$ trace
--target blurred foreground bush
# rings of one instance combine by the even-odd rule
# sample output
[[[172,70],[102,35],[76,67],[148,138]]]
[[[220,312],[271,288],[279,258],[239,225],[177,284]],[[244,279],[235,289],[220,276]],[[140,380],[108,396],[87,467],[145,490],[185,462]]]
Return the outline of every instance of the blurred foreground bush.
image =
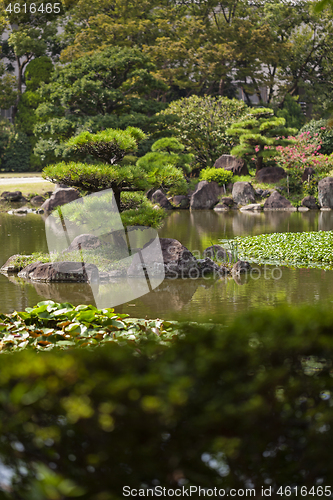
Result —
[[[229,326],[192,324],[183,326],[184,335],[168,349],[155,351],[156,343],[142,353],[135,343],[133,347],[114,345],[94,350],[75,349],[57,353],[5,353],[1,356],[0,389],[0,456],[2,463],[2,487],[8,490],[0,498],[47,499],[77,498],[102,500],[123,498],[122,488],[126,485],[136,489],[157,485],[176,488],[193,485],[210,488],[249,488],[252,484],[260,497],[261,487],[329,485],[333,465],[332,446],[333,341],[332,336],[333,312],[307,306],[299,309],[282,308],[252,312],[241,316]]]

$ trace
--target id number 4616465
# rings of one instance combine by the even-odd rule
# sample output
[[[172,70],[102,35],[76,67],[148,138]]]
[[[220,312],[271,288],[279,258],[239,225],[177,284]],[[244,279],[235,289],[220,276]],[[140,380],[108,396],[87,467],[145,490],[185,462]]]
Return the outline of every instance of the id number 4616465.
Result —
[[[5,9],[6,12],[11,14],[28,13],[34,14],[35,13],[45,13],[49,14],[53,13],[57,14],[61,11],[60,7],[61,3],[43,3],[39,4],[31,3],[32,4],[25,3],[21,5],[20,3],[10,3]]]
[[[288,486],[284,487],[280,486],[276,492],[276,494],[286,497],[293,496],[303,496],[301,497],[310,496],[315,497],[328,496],[330,497],[332,495],[331,486],[314,486],[310,487],[302,486],[296,486],[292,487]]]

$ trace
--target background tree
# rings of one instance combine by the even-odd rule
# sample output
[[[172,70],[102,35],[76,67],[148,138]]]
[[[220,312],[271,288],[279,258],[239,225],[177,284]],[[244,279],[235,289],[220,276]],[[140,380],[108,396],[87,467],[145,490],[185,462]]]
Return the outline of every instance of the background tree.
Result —
[[[43,86],[39,92],[43,99],[36,112],[40,122],[35,126],[35,135],[40,138],[35,150],[43,159],[54,160],[63,153],[63,148],[59,147],[60,143],[82,130],[88,130],[92,133],[108,128],[125,128],[130,125],[135,126],[139,125],[150,133],[162,119],[156,119],[154,113],[164,107],[153,97],[156,90],[160,88],[165,88],[165,84],[157,79],[153,73],[154,67],[146,56],[138,49],[111,47],[92,56],[84,56],[67,65],[57,67],[49,84]]]
[[[223,97],[203,96],[205,97],[192,96],[171,103],[166,110],[162,111],[159,115],[175,115],[177,121],[170,127],[170,131],[174,136],[178,137],[187,150],[195,155],[195,162],[200,168],[213,165],[216,159],[221,155],[225,153],[229,153],[232,146],[232,139],[226,132],[227,128],[236,120],[244,116],[248,113],[249,109],[243,102],[235,99],[230,99]]]
[[[283,137],[295,134],[298,130],[285,127],[285,119],[274,117],[273,111],[268,108],[251,109],[250,115],[253,117],[241,121],[235,122],[227,131],[228,134],[237,138],[238,145],[231,150],[231,154],[242,158],[246,158],[250,155],[256,157],[256,172],[263,168],[265,159],[276,156],[276,146],[285,146],[294,142]]]
[[[59,18],[63,12],[61,1],[58,5],[60,12],[55,12],[53,8],[49,13],[46,8],[46,3],[41,0],[34,1],[29,0],[25,3],[26,7],[20,4],[19,8],[14,8],[14,4],[10,3],[5,0],[0,0],[0,10],[4,25],[9,34],[8,38],[2,34],[1,43],[1,57],[9,60],[8,70],[12,70],[14,62],[17,72],[17,86],[18,96],[13,111],[13,119],[15,119],[18,103],[23,90],[24,76],[24,72],[27,65],[33,58],[48,55],[55,57],[60,53],[61,47],[59,44],[57,36],[57,25]]]
[[[49,83],[53,69],[53,64],[50,58],[46,56],[44,56],[34,59],[27,65],[24,76],[25,77],[26,91],[21,95],[15,120],[15,127],[20,132],[26,134],[31,146],[30,165],[30,170],[37,171],[41,169],[41,158],[33,153],[33,149],[36,145],[37,139],[34,133],[34,128],[38,120],[35,112],[37,108],[42,101],[42,98],[38,92],[41,85]]]
[[[4,63],[0,63],[0,109],[9,109],[16,102],[17,96],[17,88],[16,90],[17,82],[15,76],[10,74],[11,73],[6,72]]]

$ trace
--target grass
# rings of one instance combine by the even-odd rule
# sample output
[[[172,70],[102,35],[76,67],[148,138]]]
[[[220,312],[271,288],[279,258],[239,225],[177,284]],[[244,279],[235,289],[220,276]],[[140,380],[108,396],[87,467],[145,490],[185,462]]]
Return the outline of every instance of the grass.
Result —
[[[114,270],[118,270],[123,268],[127,268],[129,264],[128,261],[121,263],[121,257],[114,251],[110,253],[110,246],[101,246],[103,247],[91,250],[83,250],[84,258],[84,262],[96,265],[100,271],[105,272]],[[28,265],[39,261],[44,263],[51,262],[51,258],[49,253],[38,252],[30,255],[19,255],[10,263],[15,267],[22,269]],[[82,254],[78,251],[73,251],[69,253],[57,254],[52,254],[52,262],[66,261],[67,260],[73,262],[82,262]]]
[[[260,264],[265,264],[284,265],[289,267],[318,268],[329,270],[333,270],[333,231],[319,231],[317,232],[287,233],[282,233],[264,234],[256,236],[242,237],[237,237],[229,241],[229,247],[237,245],[238,257],[241,259]],[[225,240],[222,244],[226,245]]]
[[[257,182],[255,176],[249,175],[245,176],[234,176],[232,179],[232,183],[239,182],[250,182],[252,185],[254,189],[264,189],[262,190],[271,189],[275,189],[277,184],[278,185],[280,184],[278,183],[274,183],[272,184]]]
[[[21,191],[23,196],[27,197],[32,194],[35,195],[43,195],[46,193],[54,190],[55,185],[51,182],[45,181],[46,182],[30,183],[13,183],[15,182],[9,184],[5,183],[3,185],[0,181],[0,195],[2,192],[9,191],[7,192]]]

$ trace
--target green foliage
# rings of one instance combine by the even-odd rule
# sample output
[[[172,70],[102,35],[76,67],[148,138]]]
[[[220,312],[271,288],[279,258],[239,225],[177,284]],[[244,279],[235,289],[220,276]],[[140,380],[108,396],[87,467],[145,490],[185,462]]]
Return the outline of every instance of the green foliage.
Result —
[[[216,182],[221,186],[230,182],[231,182],[233,175],[233,173],[222,168],[217,168],[211,167],[213,168],[208,168],[201,170],[200,175],[200,180],[205,180],[209,182],[215,181]]]
[[[89,306],[74,307],[46,302],[27,313],[29,318],[23,320],[19,312],[15,317],[21,325],[30,321],[28,328],[34,331],[36,322],[42,327],[59,313],[50,329],[60,322],[68,325],[58,328],[61,333],[79,321],[100,345],[97,330],[111,329],[109,346],[102,348],[65,349],[60,352],[19,352],[2,356],[0,379],[1,402],[0,413],[1,431],[0,452],[3,464],[16,472],[10,493],[3,492],[3,498],[40,498],[48,500],[70,496],[69,489],[83,500],[123,498],[125,485],[136,490],[158,486],[182,490],[182,486],[174,482],[175,472],[181,475],[185,490],[191,486],[222,489],[254,487],[258,497],[267,477],[274,493],[281,486],[291,485],[321,492],[320,488],[330,484],[332,465],[332,419],[331,402],[333,386],[331,371],[333,359],[332,337],[333,315],[329,308],[305,306],[301,308],[281,307],[242,314],[228,326],[188,324],[175,329],[181,333],[176,342],[169,342],[174,326],[166,322],[128,321],[109,311],[100,313]],[[160,332],[168,338],[169,348],[165,349],[158,337]],[[75,328],[70,335],[76,345],[81,342],[74,337]],[[43,330],[36,337],[46,336]],[[133,340],[128,331],[133,328]],[[324,481],[318,486],[317,477]]]
[[[152,145],[151,149],[154,153],[155,151],[159,152],[176,153],[180,153],[184,150],[184,146],[177,139],[173,137],[165,137],[167,138],[162,138],[158,140]]]
[[[294,97],[289,94],[287,94],[284,101],[282,109],[277,108],[275,111],[276,116],[280,118],[284,118],[286,127],[293,128],[299,130],[305,123],[305,118],[304,114],[300,105],[297,101],[298,101],[299,96]]]
[[[322,141],[320,151],[323,154],[330,155],[333,151],[333,131],[332,120],[320,119],[322,120],[312,120],[308,123],[300,130],[300,134],[310,132],[309,139],[313,138],[313,142],[320,140]]]
[[[170,138],[164,138],[160,139],[153,144],[151,148],[152,151],[143,156],[137,161],[137,165],[141,168],[147,171],[154,171],[168,167],[175,167],[181,169],[185,173],[189,173],[191,170],[191,162],[193,161],[194,155],[190,153],[188,154],[182,154],[184,147],[177,139],[172,137]]]
[[[190,97],[181,99],[170,104],[167,109],[159,114],[163,116],[173,115],[177,117],[178,121],[171,126],[171,133],[176,136],[189,151],[195,154],[195,161],[199,163],[201,167],[212,166],[217,158],[225,153],[229,153],[233,142],[226,132],[226,129],[236,120],[246,115],[249,109],[242,101],[234,99],[229,99],[225,97],[216,97],[208,96],[200,97],[193,95]]]
[[[314,177],[310,177],[310,180],[306,180],[303,184],[303,192],[304,196],[313,196],[318,199],[318,180],[317,176],[312,176]]]
[[[50,58],[46,56],[42,56],[36,58],[29,62],[27,66],[24,74],[25,82],[28,91],[35,91],[40,87],[42,83],[47,84],[50,82],[53,69],[53,64]]]
[[[0,124],[0,168],[2,168],[1,165],[2,165],[3,157],[7,148],[11,138],[14,134],[14,127],[9,120],[3,119],[1,119]]]
[[[266,263],[296,267],[310,267],[321,268],[327,270],[333,269],[333,231],[320,231],[318,232],[282,233],[264,234],[256,236],[242,237],[234,238],[238,245],[239,255],[240,259],[258,263]]]
[[[155,90],[166,88],[165,84],[154,76],[154,66],[143,52],[137,48],[113,46],[92,55],[87,55],[64,66],[57,66],[49,84],[42,87],[40,93],[44,101],[35,112],[39,117],[39,122],[35,127],[35,135],[40,140],[53,140],[56,146],[61,148],[61,142],[83,131],[96,133],[103,129],[116,128],[124,129],[129,126],[136,126],[144,129],[151,133],[161,118],[155,119],[154,114],[166,106],[158,102],[152,97]],[[37,143],[36,154],[41,150]]]
[[[100,214],[105,212],[105,207],[111,204],[113,201],[112,193],[107,191],[97,196],[93,196],[85,199],[85,208],[83,211],[80,204],[70,203],[62,207],[62,214],[67,220],[72,221],[81,227],[83,232],[90,232],[91,228],[99,227],[101,234],[105,233],[109,233],[112,228],[112,220],[108,217],[102,220]],[[142,192],[125,192],[122,193],[120,201],[121,220],[124,227],[133,226],[149,226],[157,229],[161,227],[162,222],[166,216],[166,211],[160,208],[156,209],[153,205]],[[115,264],[115,260],[119,260],[117,256],[112,253],[112,246],[105,245],[98,249],[94,249],[91,254],[86,250],[86,256],[89,256],[89,262],[94,264],[103,271],[113,270],[115,266],[119,266],[119,262]],[[82,262],[82,255],[71,252],[70,259],[78,262]],[[59,214],[54,210],[54,216],[60,224]],[[59,260],[63,260],[63,255],[59,254]],[[119,228],[116,217],[116,226],[117,231]]]
[[[65,350],[75,347],[87,347],[94,348],[111,342],[123,345],[130,343],[138,344],[142,341],[152,340],[163,345],[167,345],[177,333],[174,323],[152,320],[147,321],[127,319],[128,314],[116,314],[113,309],[106,309],[100,310],[91,305],[84,305],[74,306],[68,303],[56,303],[50,300],[39,303],[32,308],[26,308],[25,312],[16,312],[10,315],[0,315],[1,322],[0,329],[1,353],[26,349],[32,349],[38,351],[49,351],[55,349]]]
[[[289,193],[293,195],[294,194],[301,194],[303,189],[303,180],[302,182],[303,168],[302,170],[296,167],[292,167],[287,169],[287,178],[281,179],[279,183],[280,186],[289,189]]]
[[[22,132],[17,132],[11,134],[8,145],[3,155],[1,164],[1,168],[3,171],[14,172],[20,172],[29,171],[30,167],[29,163],[30,159],[31,148],[29,140],[26,134]]]
[[[15,103],[18,96],[17,88],[17,84],[16,77],[8,73],[6,73],[4,64],[0,62],[0,109],[9,109]]]
[[[145,138],[145,134],[140,129],[132,127],[127,127],[125,131],[119,130],[109,129],[93,134],[86,132],[82,132],[77,136],[73,137],[65,144],[84,157],[90,155],[97,159],[106,162],[104,163],[118,164],[126,154],[137,151],[137,142]]]
[[[250,155],[256,157],[256,171],[258,172],[263,166],[263,161],[276,156],[276,148],[279,146],[286,146],[295,142],[291,139],[285,139],[285,136],[291,135],[296,132],[295,129],[290,129],[285,127],[285,119],[274,117],[274,112],[268,108],[256,108],[250,110],[251,118],[235,122],[227,131],[228,134],[236,137],[239,144],[231,150],[231,154],[245,159]]]
[[[62,183],[87,191],[99,191],[111,188],[116,189],[135,188],[139,190],[144,190],[149,187],[147,175],[144,171],[133,165],[122,166],[116,165],[108,165],[104,163],[93,164],[74,162],[61,162],[55,165],[51,165],[43,169],[43,177],[49,181]]]

